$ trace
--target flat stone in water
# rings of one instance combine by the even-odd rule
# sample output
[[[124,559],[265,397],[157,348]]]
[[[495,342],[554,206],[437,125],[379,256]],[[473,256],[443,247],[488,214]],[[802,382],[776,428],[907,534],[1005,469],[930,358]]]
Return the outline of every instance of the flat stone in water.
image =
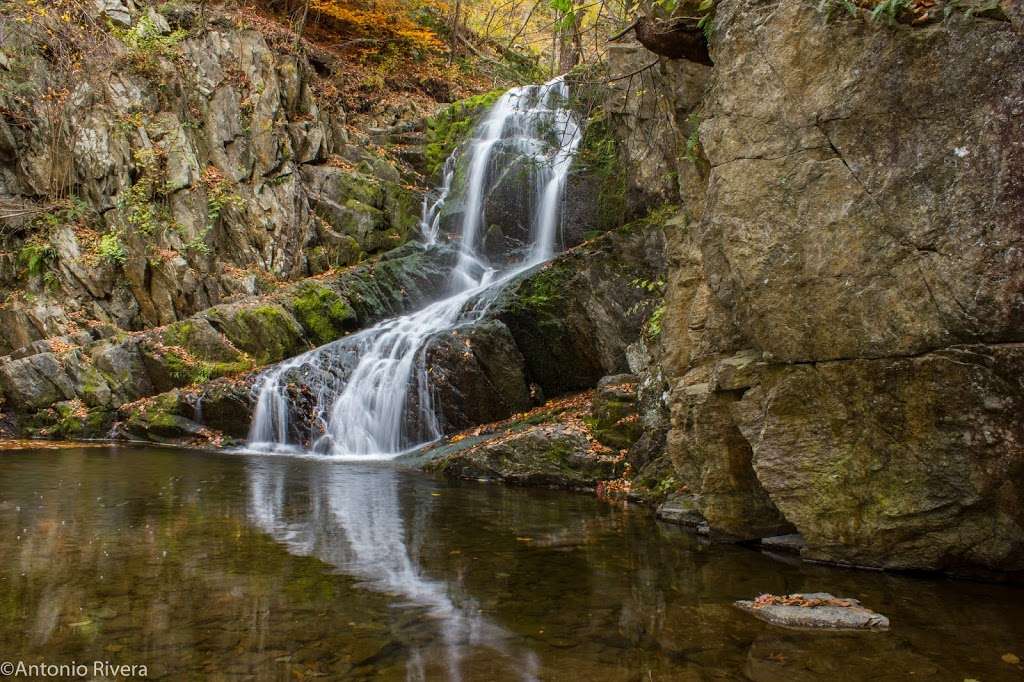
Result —
[[[782,535],[763,538],[760,543],[763,548],[772,550],[799,553],[806,545],[802,535],[795,533],[793,534]]]
[[[735,601],[735,606],[770,624],[793,628],[809,629],[872,630],[889,630],[889,618],[862,606],[858,600],[850,598],[837,598],[828,593],[804,593],[789,595],[807,600],[835,600],[849,602],[849,607],[831,604],[808,606],[769,603],[763,605],[747,600]]]

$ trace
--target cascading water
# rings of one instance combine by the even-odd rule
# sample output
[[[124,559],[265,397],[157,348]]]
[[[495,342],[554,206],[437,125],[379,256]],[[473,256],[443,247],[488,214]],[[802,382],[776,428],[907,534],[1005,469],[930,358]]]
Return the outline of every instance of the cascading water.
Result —
[[[478,125],[472,139],[446,163],[443,184],[435,201],[425,201],[421,227],[425,241],[435,243],[441,236],[442,213],[453,192],[463,195],[459,253],[445,297],[416,312],[387,320],[375,326],[286,361],[264,373],[257,384],[258,398],[249,436],[250,450],[295,450],[307,443],[314,452],[354,458],[391,457],[442,436],[432,402],[431,389],[424,358],[428,342],[439,334],[479,320],[501,287],[519,274],[553,256],[565,182],[582,133],[575,115],[567,108],[568,87],[561,78],[548,83],[513,89],[503,95]],[[530,217],[530,249],[516,262],[513,254],[501,254],[505,267],[496,266],[480,253],[480,235],[490,183],[504,171],[503,163],[526,163],[530,169],[532,195],[527,205],[536,207]],[[302,384],[312,390],[313,433],[295,433],[298,425],[289,422],[291,409],[290,384]],[[455,187],[461,164],[465,164],[465,187]],[[495,160],[499,148],[501,163]]]

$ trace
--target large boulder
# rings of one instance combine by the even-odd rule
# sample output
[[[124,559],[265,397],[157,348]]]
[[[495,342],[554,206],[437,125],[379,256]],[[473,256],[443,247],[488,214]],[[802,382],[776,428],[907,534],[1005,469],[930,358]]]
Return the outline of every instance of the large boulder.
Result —
[[[796,0],[785,0],[768,8],[745,2],[728,3],[719,8],[713,85],[705,101],[699,139],[712,169],[698,238],[712,292],[731,313],[737,326],[758,348],[784,361],[798,361],[906,355],[958,343],[1024,341],[1024,148],[1019,142],[1024,136],[1024,37],[1005,22],[952,13],[946,21],[921,27],[868,22],[861,14],[831,19]]]
[[[672,497],[673,515],[713,534],[745,540],[797,530],[806,540],[805,558],[856,565],[1006,576],[1022,571],[1022,485],[1020,345],[1024,340],[1024,185],[1024,121],[1024,36],[996,15],[981,17],[953,9],[944,21],[888,23],[859,12],[829,15],[794,0],[765,5],[751,0],[717,5],[710,86],[702,101],[685,105],[650,126],[673,127],[687,149],[674,149],[686,224],[668,233],[669,272],[661,347],[661,369],[670,388],[671,426],[666,444],[680,488]],[[629,196],[667,191],[639,161],[630,167]],[[674,74],[655,68],[652,77],[663,93],[679,92],[694,67],[681,67]],[[637,127],[627,111],[620,125]]]
[[[529,388],[525,379],[525,363],[507,328],[498,320],[487,320],[480,323],[452,330],[432,339],[425,351],[425,365],[428,370],[435,407],[445,432],[454,432],[474,425],[500,420],[531,407]]]
[[[1021,493],[1024,470],[1024,391],[1019,380],[1024,374],[1024,343],[1004,346],[966,346],[947,349],[912,358],[820,363],[813,367],[789,367],[745,395],[737,412],[753,450],[753,464],[758,480],[778,508],[807,540],[804,556],[820,560],[897,569],[928,568],[979,573],[1000,571],[1024,576],[1024,498]]]

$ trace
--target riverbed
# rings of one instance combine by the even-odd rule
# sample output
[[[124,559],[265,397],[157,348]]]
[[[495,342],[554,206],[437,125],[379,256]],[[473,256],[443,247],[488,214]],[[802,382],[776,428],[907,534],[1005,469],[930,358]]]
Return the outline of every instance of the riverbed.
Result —
[[[265,456],[108,446],[0,451],[0,640],[3,660],[60,663],[106,661],[120,665],[145,665],[150,679],[597,680],[1020,680],[1022,672],[1006,655],[1024,656],[1024,588],[816,566],[746,548],[711,543],[653,518],[646,509],[607,504],[587,495],[446,481],[386,463],[358,464],[311,457]],[[816,591],[854,597],[892,619],[890,632],[834,633],[790,631],[765,624],[735,609],[731,602],[760,594]]]

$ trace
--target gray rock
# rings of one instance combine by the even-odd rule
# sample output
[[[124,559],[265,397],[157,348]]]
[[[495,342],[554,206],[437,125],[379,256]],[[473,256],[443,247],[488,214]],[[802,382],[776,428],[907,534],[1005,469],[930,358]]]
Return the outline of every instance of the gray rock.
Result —
[[[133,11],[120,0],[95,0],[96,10],[117,25],[123,28],[131,28],[133,19]]]
[[[760,542],[761,547],[771,550],[795,553],[799,553],[806,547],[806,543],[803,537],[798,533],[789,534],[762,538]]]
[[[811,601],[831,601],[846,602],[849,606],[843,606],[825,603],[811,606],[776,604],[759,605],[754,601],[743,600],[735,602],[735,606],[759,619],[774,625],[800,629],[859,630],[889,630],[889,618],[862,606],[858,600],[849,598],[837,598],[828,593],[803,593],[788,596]]]

